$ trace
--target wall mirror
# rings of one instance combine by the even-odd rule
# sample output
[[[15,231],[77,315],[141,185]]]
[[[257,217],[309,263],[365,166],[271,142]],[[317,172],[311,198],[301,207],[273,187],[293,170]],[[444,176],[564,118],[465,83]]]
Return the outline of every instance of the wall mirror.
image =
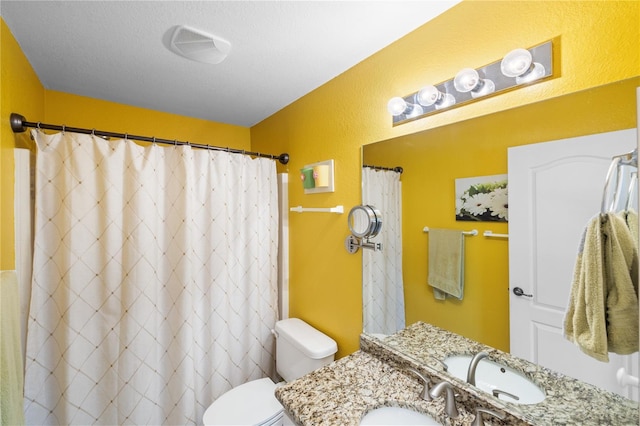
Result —
[[[638,77],[449,125],[362,146],[362,164],[391,168],[402,167],[396,197],[400,199],[397,209],[400,222],[397,229],[385,226],[379,238],[399,237],[399,260],[389,268],[394,270],[394,274],[387,274],[378,288],[371,289],[371,271],[381,260],[363,256],[363,332],[381,338],[417,321],[423,321],[510,353],[514,339],[510,337],[510,303],[513,287],[517,286],[510,277],[510,238],[483,238],[484,231],[506,234],[514,231],[511,223],[502,221],[456,221],[456,180],[508,173],[509,149],[629,129],[635,135],[637,123],[636,91],[640,84]],[[463,299],[435,300],[432,289],[427,283],[427,253],[428,235],[423,232],[423,227],[467,230],[478,229],[479,235],[465,240],[465,291]],[[563,236],[554,219],[554,212],[552,208],[543,223],[534,232],[558,232],[560,245],[570,250],[574,263],[579,241]],[[376,202],[379,207],[387,195],[372,193],[368,190],[371,170],[363,168],[363,203]],[[591,215],[597,215],[604,187],[605,174],[587,184],[599,200]],[[371,324],[367,318],[392,317],[385,327]],[[582,354],[574,347],[575,353],[564,363],[573,365]],[[637,389],[630,389],[623,396],[637,400]],[[548,303],[538,293],[535,298],[540,303]],[[544,359],[534,361],[549,368]],[[520,284],[528,295],[532,289]],[[557,344],[574,346],[566,340]],[[527,245],[537,235],[529,235]],[[566,303],[567,297],[561,293],[562,303]],[[573,279],[569,276],[560,277],[565,281]],[[509,212],[515,212],[515,207],[509,205]],[[584,377],[575,376],[579,380],[589,381]],[[584,228],[585,222],[574,225]]]

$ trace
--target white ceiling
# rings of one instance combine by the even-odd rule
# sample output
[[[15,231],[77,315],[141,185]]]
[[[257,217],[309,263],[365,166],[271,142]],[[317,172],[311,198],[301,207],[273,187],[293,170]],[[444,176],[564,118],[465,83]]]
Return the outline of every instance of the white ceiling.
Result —
[[[259,122],[455,5],[461,0],[384,1],[26,1],[1,0],[0,12],[45,88],[100,99],[219,122],[249,127]],[[190,61],[169,51],[162,42],[175,25],[187,25],[230,41],[232,46],[228,56],[221,64],[211,65]]]

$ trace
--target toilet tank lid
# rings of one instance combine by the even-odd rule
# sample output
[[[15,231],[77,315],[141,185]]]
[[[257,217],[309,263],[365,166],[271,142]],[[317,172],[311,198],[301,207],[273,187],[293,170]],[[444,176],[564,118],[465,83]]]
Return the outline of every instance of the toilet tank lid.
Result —
[[[320,359],[337,353],[337,344],[334,340],[298,318],[290,318],[276,322],[275,327],[278,338],[284,338],[299,350],[307,356],[313,359]]]

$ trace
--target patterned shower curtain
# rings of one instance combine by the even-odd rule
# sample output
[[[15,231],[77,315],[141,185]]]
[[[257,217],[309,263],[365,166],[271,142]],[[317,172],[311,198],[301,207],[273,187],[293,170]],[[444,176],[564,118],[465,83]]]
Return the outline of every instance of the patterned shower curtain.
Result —
[[[221,393],[244,382],[272,375],[274,344],[271,332],[277,317],[277,242],[278,218],[275,161],[224,152],[195,149],[185,146],[161,147],[154,145],[143,147],[129,140],[107,141],[94,136],[66,132],[49,135],[34,131],[37,147],[35,240],[32,294],[28,327],[25,385],[25,414],[27,424],[156,424],[199,424],[205,409]]]
[[[365,332],[387,335],[392,334],[405,327],[405,318],[402,261],[402,211],[401,206],[402,196],[400,174],[394,171],[374,170],[366,167],[362,169],[363,204],[374,205],[382,214],[382,226],[381,231],[373,241],[382,243],[382,251],[363,249],[363,328]]]

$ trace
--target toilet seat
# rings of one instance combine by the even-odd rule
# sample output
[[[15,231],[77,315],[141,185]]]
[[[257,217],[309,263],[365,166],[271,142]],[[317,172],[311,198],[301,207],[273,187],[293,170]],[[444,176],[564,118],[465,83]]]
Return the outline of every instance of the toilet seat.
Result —
[[[274,393],[277,386],[270,378],[263,378],[243,384],[228,391],[213,402],[204,413],[203,420],[204,425],[254,425],[267,426],[282,422],[283,408],[275,397]]]

